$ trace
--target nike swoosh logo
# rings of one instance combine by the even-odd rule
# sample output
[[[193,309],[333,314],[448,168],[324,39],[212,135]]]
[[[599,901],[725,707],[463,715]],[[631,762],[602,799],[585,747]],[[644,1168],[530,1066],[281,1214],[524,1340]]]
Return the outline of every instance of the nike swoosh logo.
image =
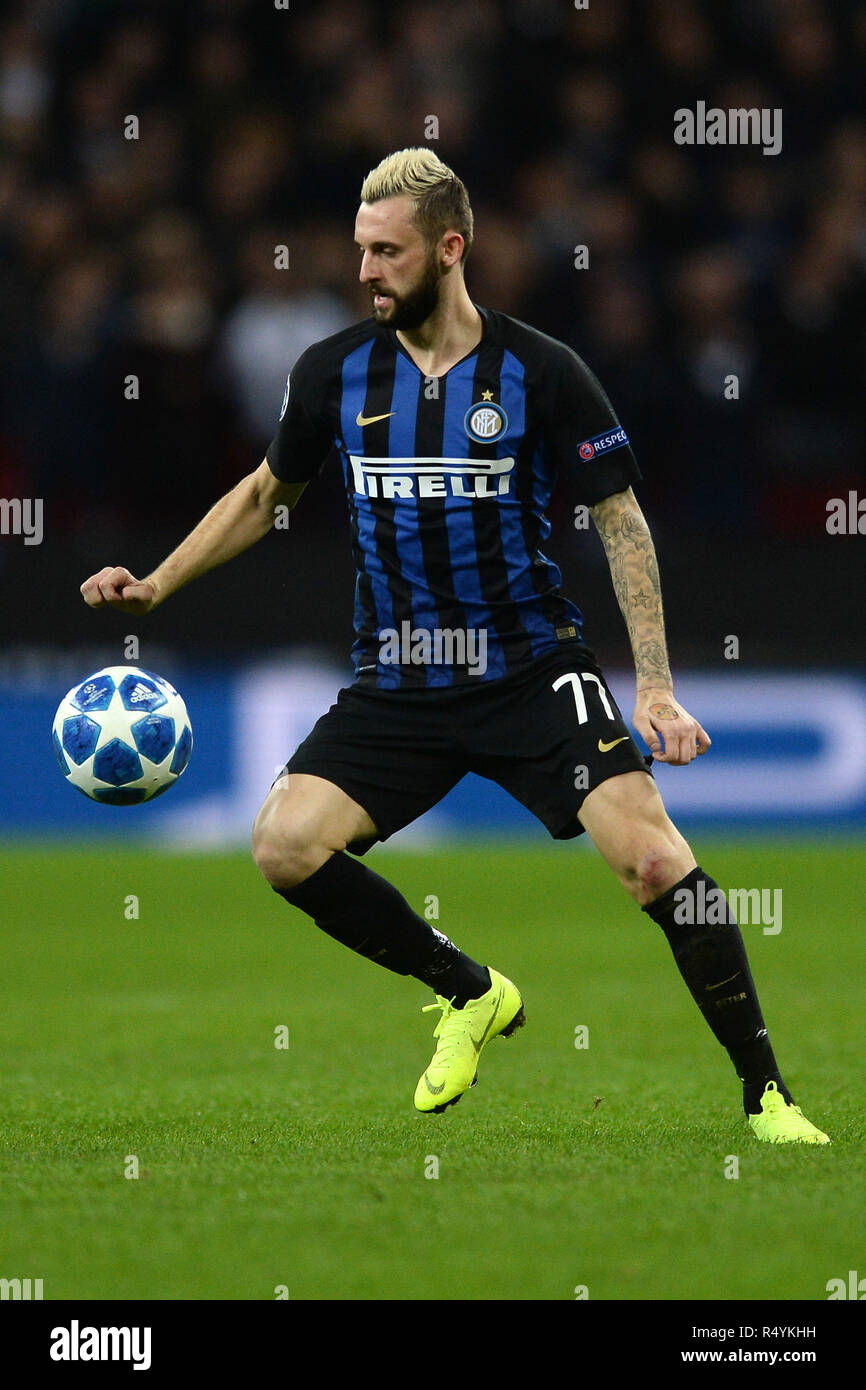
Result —
[[[356,417],[356,424],[359,426],[365,426],[385,419],[397,413],[393,412],[366,417],[359,412]]]
[[[469,1036],[477,1054],[479,1054],[488,1033],[492,1025],[498,1014],[503,994],[501,985],[495,1007],[486,1027],[479,1040],[475,1040],[470,1031]]]
[[[598,741],[598,750],[602,753],[609,751],[620,743],[627,740],[628,736],[623,736],[610,742],[603,742],[600,738]]]
[[[426,1085],[431,1094],[436,1095],[441,1094],[445,1086],[445,1081],[436,1087],[430,1082],[426,1072],[424,1073],[424,1080]]]
[[[713,985],[707,985],[705,990],[709,991],[717,989],[736,978],[741,973],[738,971],[726,979]]]

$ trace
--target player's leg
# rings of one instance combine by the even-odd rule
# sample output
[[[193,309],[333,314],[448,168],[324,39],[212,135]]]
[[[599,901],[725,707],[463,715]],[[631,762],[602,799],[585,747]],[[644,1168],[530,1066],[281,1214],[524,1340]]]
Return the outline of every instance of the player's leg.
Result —
[[[415,913],[395,887],[345,852],[349,845],[375,841],[378,828],[367,811],[339,787],[321,776],[290,772],[278,778],[260,810],[253,831],[253,858],[265,878],[286,901],[308,914],[323,931],[347,947],[400,975],[412,975],[448,999],[455,998],[460,1005],[491,990],[488,970],[464,954],[448,938]]]
[[[778,1142],[790,1139],[826,1142],[789,1101],[770,1046],[740,932],[721,891],[696,863],[688,844],[670,820],[652,778],[601,671],[587,650],[570,648],[542,657],[518,680],[505,679],[486,696],[489,707],[477,712],[470,732],[474,770],[500,784],[542,821],[555,839],[569,839],[587,830],[624,887],[665,932],[679,969],[713,1033],[727,1049],[744,1084],[744,1104],[756,1135]],[[717,916],[680,913],[680,893],[697,904],[721,899],[725,909]]]
[[[254,833],[254,856],[266,878],[287,901],[309,914],[324,931],[359,953],[397,973],[411,975],[433,989],[442,1015],[435,1031],[439,1046],[414,1091],[416,1109],[435,1113],[458,1101],[475,1080],[481,1050],[493,1037],[509,1034],[524,1021],[521,995],[509,979],[464,955],[447,937],[415,913],[395,888],[344,851],[348,848],[359,854],[425,813],[465,774],[465,761],[453,745],[449,713],[432,700],[420,708],[416,702],[353,687],[343,692],[296,752],[262,808]]]
[[[646,774],[635,771],[608,778],[586,796],[579,813],[580,821],[628,893],[663,930],[684,981],[717,1040],[725,1047],[743,1084],[744,1107],[758,1136],[778,1142],[793,1139],[827,1143],[826,1136],[805,1121],[782,1080],[768,1037],[741,931],[721,889],[697,864],[688,845],[668,816],[656,785]]]
[[[257,816],[252,833],[253,858],[260,871],[275,891],[286,892],[310,878],[335,853],[344,851],[350,843],[375,839],[378,831],[368,812],[339,787],[322,777],[301,773],[284,772],[274,783]]]
[[[696,861],[688,844],[668,816],[654,780],[644,772],[634,771],[609,777],[587,793],[577,816],[608,864],[632,897],[644,908],[671,889],[696,868]]]

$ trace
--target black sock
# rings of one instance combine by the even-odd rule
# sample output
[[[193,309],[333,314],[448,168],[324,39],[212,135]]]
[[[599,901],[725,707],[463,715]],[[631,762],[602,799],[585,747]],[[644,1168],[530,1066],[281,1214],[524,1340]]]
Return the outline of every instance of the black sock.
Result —
[[[787,1102],[793,1100],[781,1077],[766,1030],[740,929],[719,886],[698,866],[663,895],[642,909],[663,929],[683,979],[717,1040],[726,1048],[744,1088],[744,1108],[747,1113],[760,1113],[760,1100],[767,1082],[773,1079]]]
[[[391,884],[345,853],[336,852],[313,874],[294,888],[279,892],[287,901],[311,916],[321,930],[349,948],[399,975],[411,975],[460,1008],[470,999],[480,997],[491,988],[490,972],[460,951],[456,945],[417,914]]]

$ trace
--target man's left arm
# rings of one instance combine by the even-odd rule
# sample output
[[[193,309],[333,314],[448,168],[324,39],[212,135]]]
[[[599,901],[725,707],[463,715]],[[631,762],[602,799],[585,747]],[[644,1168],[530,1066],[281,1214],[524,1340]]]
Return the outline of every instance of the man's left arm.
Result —
[[[683,766],[708,750],[711,740],[699,723],[676,702],[668,659],[659,573],[654,544],[646,521],[630,487],[604,499],[590,509],[608,559],[614,590],[627,626],[636,670],[636,703],[632,721],[657,761]]]

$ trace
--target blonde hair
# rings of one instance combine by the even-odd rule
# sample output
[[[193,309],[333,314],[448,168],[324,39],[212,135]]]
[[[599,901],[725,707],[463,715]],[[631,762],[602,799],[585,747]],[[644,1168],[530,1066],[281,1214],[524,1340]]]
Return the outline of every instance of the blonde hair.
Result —
[[[474,220],[465,185],[431,149],[424,147],[411,147],[390,154],[368,173],[361,186],[361,201],[368,203],[403,195],[409,196],[414,203],[413,222],[431,246],[449,229],[457,230],[465,240],[461,260],[465,260],[472,245]]]

